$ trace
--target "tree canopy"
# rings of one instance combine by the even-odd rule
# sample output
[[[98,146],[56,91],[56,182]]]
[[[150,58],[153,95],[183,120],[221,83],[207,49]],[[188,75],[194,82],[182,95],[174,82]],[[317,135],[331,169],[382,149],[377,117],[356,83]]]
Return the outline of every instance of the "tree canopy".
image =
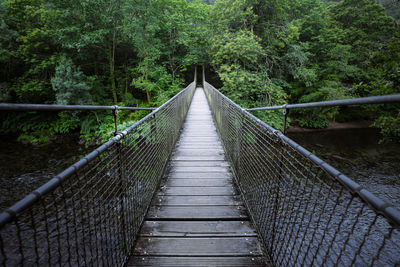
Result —
[[[204,63],[211,74],[210,78],[221,91],[244,107],[252,107],[386,94],[399,93],[400,71],[399,2],[388,0],[351,0],[333,1],[311,0],[75,0],[68,1],[24,0],[0,0],[0,78],[0,102],[23,103],[120,105],[158,106],[177,92],[193,78],[193,66]],[[105,112],[87,113],[82,112],[51,114],[34,112],[22,114],[0,113],[2,133],[17,132],[30,140],[79,129],[83,138],[103,140],[109,137],[112,129],[112,117]],[[304,127],[325,127],[329,120],[375,119],[375,126],[381,127],[388,140],[398,141],[400,137],[399,123],[400,117],[399,109],[387,106],[375,106],[350,112],[336,108],[292,112],[291,117]],[[277,112],[257,112],[259,117],[277,128],[282,126],[281,113]],[[145,113],[122,113],[120,120],[128,124]]]

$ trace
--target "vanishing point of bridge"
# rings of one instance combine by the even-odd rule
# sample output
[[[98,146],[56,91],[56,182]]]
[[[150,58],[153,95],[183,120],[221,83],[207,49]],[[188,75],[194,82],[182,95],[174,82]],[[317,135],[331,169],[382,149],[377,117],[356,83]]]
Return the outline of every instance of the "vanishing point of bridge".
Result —
[[[202,88],[197,88],[197,79],[174,97],[133,125],[121,132],[115,131],[117,135],[0,214],[0,266],[241,266],[395,266],[400,264],[400,212],[393,206],[381,200],[364,188],[278,131],[263,122],[234,103],[205,81],[203,68]],[[109,106],[61,106],[0,104],[0,110],[89,110],[113,110],[117,127],[117,111],[121,109],[134,110],[139,108]],[[263,109],[284,109],[335,105],[387,103],[400,102],[400,95],[269,107]]]
[[[212,265],[243,266],[262,265],[261,250],[240,197],[234,187],[229,165],[224,156],[223,148],[220,142],[204,92],[202,88],[197,88],[195,92],[177,144],[172,154],[169,171],[162,182],[161,189],[155,198],[143,225],[130,264],[132,266],[148,265],[156,266],[171,265],[189,266],[193,265],[208,266]]]

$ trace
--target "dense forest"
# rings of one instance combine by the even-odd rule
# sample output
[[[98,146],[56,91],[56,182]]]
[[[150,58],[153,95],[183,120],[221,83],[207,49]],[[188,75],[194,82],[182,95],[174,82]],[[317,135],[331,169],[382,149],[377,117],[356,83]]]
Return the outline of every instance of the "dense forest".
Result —
[[[395,0],[354,0],[332,1],[310,0],[72,0],[0,0],[0,102],[19,103],[120,105],[149,107],[160,105],[193,80],[194,65],[206,64],[208,80],[234,101],[246,108],[272,105],[400,93],[400,40],[399,29],[400,3]],[[83,139],[101,141],[110,137],[113,131],[112,116],[109,112],[67,112],[56,113],[41,112],[0,113],[2,134],[17,133],[21,141],[44,142],[58,134],[79,130]],[[292,112],[291,119],[303,127],[320,128],[326,127],[329,121],[374,120],[377,127],[381,127],[387,141],[400,141],[400,111],[393,106],[378,105],[374,107],[316,109]],[[256,113],[260,118],[280,129],[282,122],[281,111]],[[121,112],[119,120],[123,122],[120,127],[125,127],[145,114],[144,112]]]

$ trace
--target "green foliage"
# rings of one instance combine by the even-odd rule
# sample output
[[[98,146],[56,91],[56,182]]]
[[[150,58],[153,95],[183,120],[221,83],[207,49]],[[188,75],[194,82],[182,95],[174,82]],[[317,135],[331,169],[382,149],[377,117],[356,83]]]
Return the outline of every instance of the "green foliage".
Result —
[[[315,128],[326,128],[329,124],[329,120],[335,120],[335,118],[339,112],[339,107],[330,107],[328,108],[320,108],[300,109],[292,111],[292,115],[296,118],[298,118],[299,125],[302,127]],[[336,100],[354,97],[351,89],[344,87],[340,87],[340,83],[334,82],[327,82],[324,87],[319,88],[318,90],[312,93],[304,95],[300,98],[299,102],[303,103]]]
[[[113,137],[114,131],[114,127],[113,118],[112,114],[96,114],[96,122],[93,118],[88,118],[84,121],[84,125],[81,129],[81,138],[89,142],[93,142],[98,145],[108,140]]]
[[[218,38],[212,45],[213,56],[212,65],[227,65],[228,67],[231,65],[239,65],[246,68],[253,69],[257,67],[257,63],[259,58],[264,56],[264,52],[259,42],[259,38],[251,32],[245,30],[241,30],[234,33],[227,32],[223,35]]]
[[[287,50],[286,54],[282,57],[283,64],[286,68],[288,73],[292,75],[293,78],[300,81],[304,83],[306,87],[310,87],[317,81],[317,77],[316,70],[307,66],[309,54],[307,50],[306,44],[302,43],[301,45],[290,45]]]
[[[397,20],[399,20],[400,18],[400,2],[397,0],[378,0],[378,3],[382,5],[385,9],[386,14],[393,17]]]
[[[400,113],[399,111],[396,117],[396,115],[390,116],[386,116],[384,115],[379,117],[374,124],[375,127],[378,127],[382,129],[381,132],[384,138],[380,141],[385,143],[394,142],[399,142],[400,140]]]
[[[397,32],[396,35],[388,42],[384,44],[375,52],[371,55],[368,61],[372,78],[368,83],[359,83],[356,87],[357,93],[364,96],[369,95],[379,95],[400,94],[400,36]],[[371,111],[378,116],[373,126],[380,128],[383,135],[383,141],[393,141],[400,142],[399,123],[400,125],[399,110],[396,105],[372,105],[367,107],[369,111]]]
[[[253,6],[256,1],[217,1],[214,6],[212,13],[215,18],[213,29],[217,29],[213,33],[215,37],[211,47],[212,54],[210,54],[211,62],[223,84],[221,91],[233,100],[244,107],[250,107],[270,105],[276,105],[285,103],[286,94],[281,86],[273,82],[270,77],[269,70],[265,64],[268,59],[268,54],[262,46],[260,38],[252,30],[253,25],[258,17],[253,12]],[[278,128],[282,128],[282,118],[278,113],[272,112],[266,116],[259,116],[268,123]],[[225,25],[218,29],[219,24]]]
[[[398,19],[399,10],[397,1],[384,0],[354,0],[332,1],[310,0],[134,0],[72,0],[68,1],[18,0],[0,0],[0,101],[19,103],[82,104],[141,106],[158,106],[178,92],[192,78],[192,65],[206,64],[221,85],[221,91],[244,107],[252,107],[337,99],[351,97],[399,93],[400,83],[399,71],[400,53]],[[88,142],[102,142],[113,135],[113,118],[109,112],[64,112],[57,114],[35,113],[1,114],[2,132],[19,132],[22,139],[43,143],[56,134],[78,130]],[[388,105],[367,107],[362,117],[376,120],[375,125],[382,128],[387,140],[398,140],[398,109]],[[290,117],[304,127],[324,127],[338,116],[344,118],[342,109],[330,108],[321,110],[309,110],[291,112]],[[262,119],[281,130],[283,119],[280,111],[254,113]],[[119,114],[120,125],[125,127],[144,116],[146,112]]]
[[[66,58],[62,58],[62,59],[56,69],[55,77],[51,78],[51,82],[53,89],[56,93],[56,103],[60,105],[78,105],[91,104],[93,103],[90,92],[90,88],[87,84],[88,78],[77,68],[76,68],[71,59]]]
[[[218,32],[227,30],[232,31],[243,29],[249,29],[256,22],[257,16],[253,11],[253,6],[256,1],[254,0],[244,0],[240,1],[234,0],[217,0],[214,5],[211,11],[211,16],[213,24],[213,29]]]
[[[11,113],[2,115],[1,133],[19,133],[18,139],[25,142],[38,143],[46,142],[54,138],[58,134],[63,134],[78,129],[80,125],[80,119],[77,112],[69,112],[65,111],[58,114],[51,114],[44,112],[28,112],[15,114]]]

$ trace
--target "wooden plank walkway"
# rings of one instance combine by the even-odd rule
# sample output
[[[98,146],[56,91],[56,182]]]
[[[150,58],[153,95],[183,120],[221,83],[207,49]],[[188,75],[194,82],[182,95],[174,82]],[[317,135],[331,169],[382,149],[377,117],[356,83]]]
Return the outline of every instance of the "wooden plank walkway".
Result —
[[[264,262],[258,241],[241,200],[233,185],[232,176],[229,166],[225,159],[224,154],[203,89],[197,88],[179,139],[170,162],[170,169],[162,183],[160,191],[154,200],[140,233],[139,239],[134,249],[133,254],[128,266],[264,266]]]

